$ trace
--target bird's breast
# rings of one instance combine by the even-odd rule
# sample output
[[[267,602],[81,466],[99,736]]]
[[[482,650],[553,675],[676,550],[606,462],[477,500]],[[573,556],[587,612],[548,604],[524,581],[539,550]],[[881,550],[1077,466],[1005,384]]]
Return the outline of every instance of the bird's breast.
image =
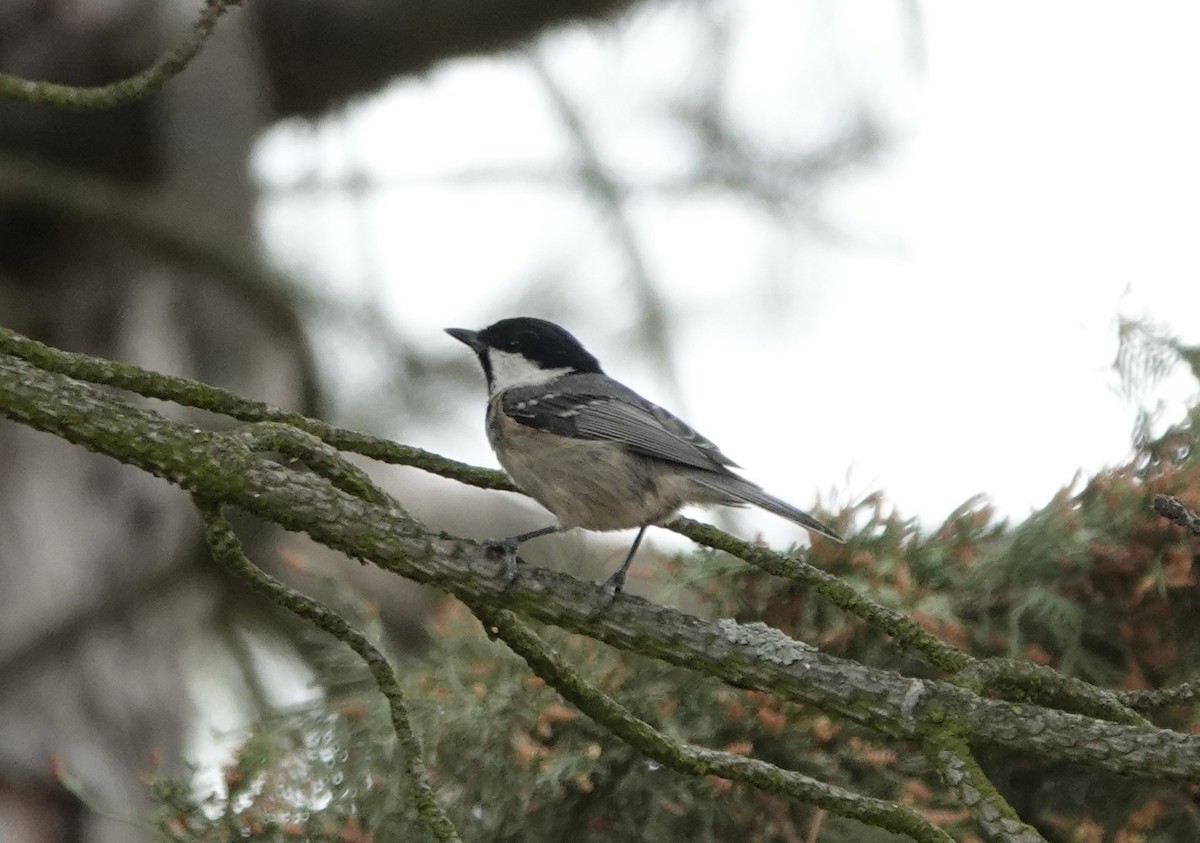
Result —
[[[673,472],[668,464],[631,452],[618,443],[561,436],[516,422],[503,412],[498,396],[489,401],[487,419],[488,439],[501,465],[519,487],[552,512],[564,527],[581,527],[594,530],[622,529],[666,521],[686,502],[696,499],[694,484]]]

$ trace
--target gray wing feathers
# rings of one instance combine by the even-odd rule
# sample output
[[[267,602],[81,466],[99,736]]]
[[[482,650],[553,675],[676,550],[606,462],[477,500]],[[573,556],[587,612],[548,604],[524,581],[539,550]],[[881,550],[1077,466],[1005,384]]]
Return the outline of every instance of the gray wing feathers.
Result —
[[[715,444],[701,435],[677,417],[658,406],[647,402],[649,412],[665,429],[700,449],[714,461],[720,465],[730,467],[738,467],[738,465],[721,452]]]
[[[737,501],[752,504],[789,520],[809,530],[841,543],[845,540],[832,529],[808,514],[770,495],[754,484],[736,475],[729,473],[695,472],[691,476],[695,482]]]
[[[693,481],[713,491],[726,502],[753,504],[815,532],[839,542],[844,541],[836,532],[808,514],[768,494],[752,483],[728,470],[736,465],[711,442],[674,415],[643,398],[632,390],[602,374],[574,374],[558,379],[542,387],[513,389],[505,399],[505,410],[518,422],[567,435],[617,442],[648,456],[679,464]]]
[[[649,455],[706,468],[725,466],[737,466],[714,443],[701,435],[680,419],[627,387],[605,375],[570,376],[579,382],[580,387],[600,399],[582,409],[579,417],[580,425],[596,425],[597,429],[606,429],[616,434],[617,441],[623,441],[635,447],[643,447]],[[664,448],[666,452],[654,450],[656,446]],[[641,443],[632,440],[640,439]]]
[[[573,374],[551,382],[541,389],[522,388],[511,390],[505,404],[506,410],[519,421],[538,427],[579,436],[618,442],[649,456],[697,468],[719,471],[736,464],[721,452],[715,444],[699,434],[678,418],[619,383],[601,374]]]
[[[580,408],[576,421],[576,428],[580,435],[620,442],[647,455],[702,469],[721,470],[732,463],[713,446],[681,422],[676,426],[664,421],[645,408],[619,401],[600,400]]]

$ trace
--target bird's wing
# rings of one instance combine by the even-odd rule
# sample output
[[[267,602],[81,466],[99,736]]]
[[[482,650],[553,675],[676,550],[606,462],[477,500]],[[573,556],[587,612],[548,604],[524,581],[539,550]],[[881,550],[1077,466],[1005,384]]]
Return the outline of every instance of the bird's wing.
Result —
[[[747,503],[756,505],[839,542],[844,541],[836,532],[808,514],[768,494],[756,485],[728,470],[734,464],[715,445],[670,413],[602,374],[573,374],[562,377],[543,385],[510,389],[503,396],[503,411],[518,423],[564,436],[619,443],[636,452],[684,466],[682,473],[717,493],[719,501],[733,505]]]
[[[644,455],[693,467],[722,473],[735,464],[710,441],[672,414],[604,375],[576,374],[562,377],[543,386],[509,390],[503,400],[503,411],[516,421],[525,425],[572,437],[616,442]]]

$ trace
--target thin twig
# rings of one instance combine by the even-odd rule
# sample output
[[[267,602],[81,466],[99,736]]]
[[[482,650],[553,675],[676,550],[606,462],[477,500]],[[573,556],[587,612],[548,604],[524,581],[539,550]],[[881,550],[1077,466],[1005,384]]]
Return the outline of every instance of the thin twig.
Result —
[[[339,451],[315,435],[280,422],[259,422],[238,430],[237,434],[256,451],[275,452],[299,462],[340,489],[367,502],[400,510],[400,504],[389,494],[376,485],[366,472],[344,459]]]
[[[960,684],[977,692],[992,690],[1000,691],[1006,699],[1026,699],[1114,722],[1135,725],[1151,725],[1140,715],[1116,692],[1097,687],[1077,678],[1064,676],[1051,668],[1031,662],[1002,658],[990,658],[976,661],[961,671],[957,678]]]
[[[921,627],[906,615],[875,602],[864,596],[845,580],[795,557],[787,556],[737,538],[709,525],[679,516],[664,526],[704,546],[731,554],[771,574],[811,586],[829,602],[888,634],[903,647],[920,652],[934,665],[950,673],[963,669],[973,661],[972,657],[952,645],[942,641]]]
[[[241,0],[206,0],[205,6],[197,18],[188,37],[176,47],[159,58],[147,69],[133,76],[102,86],[74,86],[51,82],[30,80],[9,74],[0,74],[0,97],[23,102],[74,110],[100,110],[127,104],[146,97],[188,66],[213,32],[218,21],[227,11],[241,4]]]
[[[1153,711],[1173,705],[1182,705],[1193,701],[1200,697],[1200,680],[1192,680],[1173,687],[1151,690],[1134,690],[1119,692],[1119,698],[1129,707],[1139,711]]]
[[[206,539],[214,557],[277,605],[284,607],[348,645],[366,664],[382,694],[387,699],[404,771],[412,784],[417,811],[433,835],[444,843],[462,840],[437,800],[424,763],[421,744],[412,727],[396,673],[386,658],[363,634],[326,606],[295,591],[258,568],[248,559],[232,526],[215,505],[196,500],[204,521]]]
[[[1157,513],[1190,531],[1194,535],[1200,535],[1200,515],[1187,507],[1175,496],[1156,494],[1151,505]]]
[[[471,604],[472,610],[492,633],[523,658],[534,672],[590,718],[643,754],[679,772],[695,776],[712,775],[746,783],[765,791],[784,794],[843,816],[851,817],[874,826],[905,834],[918,841],[952,841],[951,837],[911,809],[889,801],[872,798],[776,766],[761,760],[675,741],[634,715],[622,705],[586,680],[526,624],[509,611],[493,609],[482,604]]]

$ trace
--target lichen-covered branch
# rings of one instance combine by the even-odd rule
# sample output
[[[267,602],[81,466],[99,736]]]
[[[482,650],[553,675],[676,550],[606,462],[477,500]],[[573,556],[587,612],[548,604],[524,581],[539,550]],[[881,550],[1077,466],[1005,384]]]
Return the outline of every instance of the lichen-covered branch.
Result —
[[[771,574],[809,585],[834,605],[863,620],[870,625],[887,633],[902,646],[922,654],[936,667],[952,673],[962,669],[973,661],[972,657],[952,645],[940,640],[901,613],[870,600],[841,578],[797,558],[786,556],[737,538],[706,524],[680,517],[672,521],[667,527],[704,546],[731,554]]]
[[[153,473],[210,502],[237,507],[286,528],[307,533],[321,543],[414,580],[451,592],[470,604],[508,608],[519,614],[722,679],[736,686],[757,689],[809,705],[890,736],[922,742],[949,728],[967,743],[996,744],[1035,755],[1138,776],[1191,781],[1200,778],[1200,737],[1146,726],[1119,724],[1041,706],[986,698],[947,682],[913,679],[806,648],[776,630],[729,621],[710,622],[629,596],[620,597],[605,614],[594,616],[595,584],[551,571],[528,568],[507,591],[498,575],[500,566],[477,543],[427,531],[396,508],[377,505],[345,491],[309,471],[296,472],[259,452],[237,431],[213,432],[174,422],[102,388],[48,371],[9,354],[0,353],[0,412],[14,420]]]
[[[711,526],[680,517],[665,526],[699,544],[737,556],[767,572],[811,586],[829,602],[890,635],[900,645],[922,654],[935,666],[951,674],[963,673],[955,681],[976,692],[985,687],[1016,692],[1021,699],[1120,722],[1135,722],[1139,719],[1128,707],[1150,709],[1167,703],[1137,705],[1127,697],[1017,661],[1003,660],[982,663],[952,645],[938,639],[908,617],[869,599],[844,580],[808,563],[738,539]],[[242,397],[203,383],[148,371],[132,366],[51,348],[0,327],[0,350],[28,361],[46,371],[55,372],[92,383],[118,387],[146,396],[226,415],[245,422],[276,422],[313,435],[333,448],[363,455],[386,463],[412,466],[481,488],[517,491],[508,478],[499,472],[470,466],[429,452],[363,434]]]
[[[499,472],[476,468],[423,451],[327,424],[322,421],[246,399],[207,384],[147,371],[125,364],[57,350],[0,327],[0,350],[20,357],[43,369],[94,383],[122,388],[142,395],[222,414],[246,422],[281,422],[313,435],[337,449],[354,452],[386,463],[412,466],[479,487],[518,491],[508,478]],[[968,655],[935,637],[904,615],[870,600],[843,580],[809,564],[738,539],[711,526],[678,517],[666,527],[705,546],[735,555],[771,574],[809,584],[832,603],[892,636],[902,645],[924,654],[934,665],[951,673],[972,662]]]
[[[534,672],[590,718],[646,756],[680,772],[694,776],[713,775],[749,784],[766,791],[781,793],[840,815],[850,817],[871,825],[907,835],[917,841],[952,841],[951,837],[911,809],[889,801],[868,797],[756,759],[675,741],[635,716],[622,705],[586,680],[526,624],[509,611],[480,606],[473,609],[480,619],[494,634],[525,660]]]
[[[29,362],[44,371],[57,373],[85,382],[120,388],[137,394],[219,414],[244,422],[279,422],[315,436],[336,449],[356,453],[389,464],[412,466],[482,488],[518,491],[509,479],[500,472],[471,466],[425,451],[336,426],[261,402],[248,399],[202,382],[150,371],[131,365],[52,348],[0,326],[0,351]]]
[[[1045,843],[1045,839],[1035,829],[1021,821],[1016,812],[1000,794],[980,767],[966,744],[952,737],[948,736],[928,742],[926,752],[947,785],[971,812],[989,841],[996,843]]]
[[[346,461],[337,450],[312,434],[289,425],[276,422],[261,422],[241,428],[238,433],[248,445],[261,452],[275,452],[300,463],[338,488],[367,502],[397,510],[402,509],[392,496],[377,486],[363,470]]]
[[[1174,705],[1181,705],[1186,704],[1200,697],[1200,680],[1194,680],[1176,686],[1153,690],[1137,690],[1120,692],[1120,699],[1131,708],[1140,711],[1153,711]]]
[[[443,843],[461,843],[461,838],[437,800],[426,770],[421,744],[412,727],[398,678],[388,660],[363,634],[326,606],[291,589],[251,563],[245,554],[233,527],[213,503],[197,500],[205,524],[205,536],[214,558],[273,602],[291,611],[349,646],[363,660],[388,704],[393,728],[397,738],[401,767],[412,785],[417,812],[435,838]]]
[[[1200,536],[1200,515],[1188,508],[1177,497],[1160,494],[1154,497],[1153,507],[1159,514],[1186,529],[1194,535]]]
[[[994,658],[974,661],[955,678],[958,683],[977,692],[992,690],[1002,692],[1007,699],[1022,699],[1047,704],[1084,714],[1126,724],[1148,725],[1148,721],[1127,704],[1117,693],[1096,687],[1076,678],[1064,676],[1049,667],[1013,659]]]
[[[127,104],[148,96],[188,66],[198,53],[214,30],[218,21],[226,12],[240,4],[242,0],[206,0],[204,8],[197,18],[188,37],[175,48],[166,53],[145,70],[131,77],[101,86],[74,86],[45,81],[31,80],[8,74],[0,74],[0,97],[23,102],[73,110],[99,110]]]

